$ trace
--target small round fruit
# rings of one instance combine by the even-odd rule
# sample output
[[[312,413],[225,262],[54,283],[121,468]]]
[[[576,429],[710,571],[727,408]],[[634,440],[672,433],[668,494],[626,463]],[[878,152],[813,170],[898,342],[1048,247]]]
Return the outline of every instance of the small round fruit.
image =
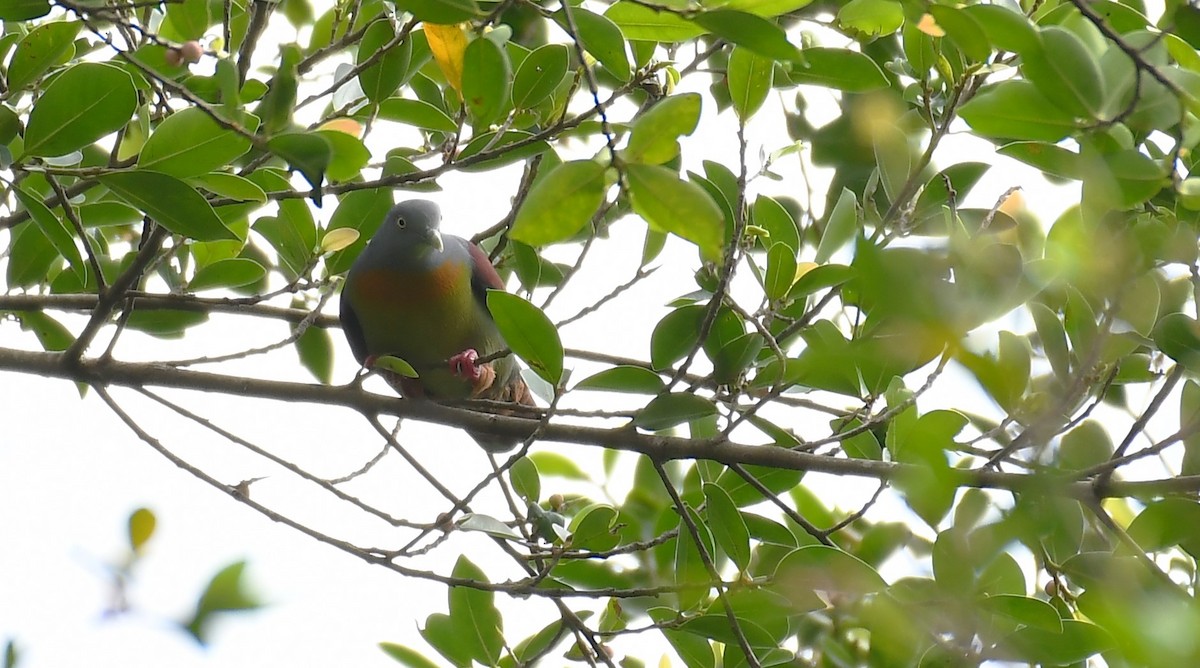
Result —
[[[200,44],[194,39],[183,44],[179,49],[183,61],[187,63],[195,63],[199,61],[203,54],[203,50]]]

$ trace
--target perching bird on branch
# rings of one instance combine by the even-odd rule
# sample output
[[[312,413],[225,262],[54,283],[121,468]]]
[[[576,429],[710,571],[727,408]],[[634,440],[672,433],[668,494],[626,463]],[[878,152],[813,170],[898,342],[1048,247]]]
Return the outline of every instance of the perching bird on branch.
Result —
[[[487,289],[505,289],[502,281],[483,250],[463,238],[439,233],[440,210],[432,201],[412,200],[396,204],[348,272],[341,296],[340,320],[356,360],[370,369],[382,355],[402,358],[420,374],[418,379],[384,371],[384,375],[403,397],[442,400],[485,399],[535,405],[528,387],[520,377],[518,363],[511,354],[486,362],[476,361],[508,348],[485,304]],[[512,439],[471,432],[471,436],[488,452],[509,450],[516,444]]]

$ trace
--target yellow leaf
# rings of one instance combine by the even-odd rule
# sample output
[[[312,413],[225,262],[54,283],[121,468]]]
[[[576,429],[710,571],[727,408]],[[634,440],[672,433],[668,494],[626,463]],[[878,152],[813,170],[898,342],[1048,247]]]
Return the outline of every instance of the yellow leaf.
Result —
[[[926,13],[919,20],[917,27],[920,31],[932,37],[941,37],[945,36],[945,32],[937,23],[934,17],[930,14]]]
[[[322,239],[320,246],[323,252],[334,252],[346,248],[357,240],[360,235],[358,231],[352,228],[337,228],[328,232]]]
[[[336,118],[321,125],[317,130],[332,130],[341,132],[359,139],[363,126],[357,121],[350,118]]]
[[[817,263],[805,261],[797,263],[793,284],[810,271],[819,266]]]
[[[459,25],[441,25],[425,23],[424,28],[428,43],[434,59],[452,87],[461,94],[464,56],[468,41],[466,31]]]
[[[1008,193],[1002,203],[998,206],[998,210],[1014,218],[1025,208],[1025,204],[1023,196],[1020,190],[1014,190]]]

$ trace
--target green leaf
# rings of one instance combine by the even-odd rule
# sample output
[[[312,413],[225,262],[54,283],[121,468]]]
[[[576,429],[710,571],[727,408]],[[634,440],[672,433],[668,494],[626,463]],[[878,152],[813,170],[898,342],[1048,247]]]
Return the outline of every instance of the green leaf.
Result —
[[[471,657],[485,665],[494,665],[503,653],[504,644],[502,619],[494,604],[494,592],[453,585],[449,593],[449,616],[459,634],[458,639],[469,651]],[[480,569],[464,556],[460,556],[452,572],[454,577],[487,583],[487,578]]]
[[[531,503],[536,503],[540,497],[540,481],[538,468],[532,460],[526,457],[522,457],[516,461],[510,469],[509,474],[513,489],[521,498]]]
[[[4,105],[0,105],[0,144],[6,145],[12,142],[17,136],[21,128],[21,121],[16,112],[11,108]]]
[[[674,542],[674,582],[683,587],[677,594],[680,608],[685,610],[697,607],[707,599],[708,595],[710,576],[702,558],[698,544],[703,546],[710,559],[715,552],[715,547],[708,527],[691,508],[685,506],[683,512],[689,513],[697,535],[693,535],[681,517],[676,526],[679,535]]]
[[[739,646],[738,635],[731,626],[726,614],[711,613],[690,617],[679,628],[684,631],[725,644],[724,656],[725,666],[744,666],[748,663]],[[778,641],[762,626],[749,619],[743,614],[738,619],[741,635],[763,660],[761,665],[770,666],[791,662],[791,655],[778,662],[768,660],[768,654],[778,648]],[[778,622],[780,618],[776,617],[768,621]]]
[[[569,635],[562,633],[562,620],[555,620],[536,633],[517,644],[513,649],[513,655],[521,666],[528,665],[535,662],[536,658],[545,657],[555,644],[559,643]],[[508,664],[502,663],[503,668],[509,668]]]
[[[620,543],[620,535],[615,530],[615,526],[618,516],[617,510],[610,506],[602,504],[593,504],[581,510],[573,519],[569,527],[571,534],[571,547],[600,552],[610,550]]]
[[[753,224],[766,230],[769,235],[764,242],[764,246],[769,247],[775,243],[782,243],[791,248],[794,253],[798,252],[801,247],[798,228],[790,213],[776,199],[760,194],[756,199],[752,211],[752,218]]]
[[[783,30],[772,21],[746,12],[723,8],[703,12],[693,17],[692,21],[714,34],[738,46],[743,47],[768,60],[785,61],[800,59],[800,51],[789,42]]]
[[[842,49],[814,47],[801,50],[801,60],[793,65],[788,75],[793,83],[818,85],[850,92],[865,92],[889,86],[888,80],[877,64],[869,57],[859,52]]]
[[[135,510],[128,519],[128,537],[131,550],[136,553],[140,551],[153,535],[156,525],[156,516],[150,509],[142,507]]]
[[[843,284],[855,276],[855,270],[847,265],[827,264],[812,268],[795,281],[788,294],[788,300],[794,300],[823,289]]]
[[[790,548],[797,547],[796,538],[783,524],[760,515],[743,511],[741,514],[752,537],[763,543]]]
[[[579,382],[573,389],[582,390],[625,392],[640,394],[656,394],[665,388],[665,383],[659,375],[649,369],[633,366],[617,366],[597,373]]]
[[[512,351],[526,361],[535,372],[556,388],[562,379],[564,352],[558,333],[553,324],[540,309],[518,296],[499,290],[488,290],[487,306],[499,329]]]
[[[985,136],[1038,141],[1056,142],[1064,138],[1076,129],[1077,124],[1073,115],[1052,102],[1029,81],[1021,80],[1008,80],[985,88],[960,108],[960,115],[977,132]]]
[[[1153,332],[1153,339],[1161,352],[1193,371],[1200,371],[1200,324],[1194,319],[1182,313],[1171,313],[1160,319]]]
[[[706,307],[702,305],[688,305],[676,309],[662,318],[656,326],[651,337],[651,362],[654,369],[659,370],[667,369],[675,362],[685,357],[697,344],[701,325]]]
[[[787,295],[795,278],[797,265],[795,251],[792,247],[784,243],[774,243],[768,252],[768,259],[764,290],[769,300],[778,301]]]
[[[987,36],[987,40],[998,49],[1023,54],[1040,47],[1040,42],[1037,29],[1026,16],[1003,5],[974,4],[963,7],[962,11],[976,20]]]
[[[709,526],[718,545],[740,570],[744,570],[749,567],[751,557],[750,534],[738,508],[728,493],[716,484],[706,483],[702,487],[705,498],[705,511]]]
[[[1069,379],[1070,367],[1070,356],[1065,331],[1061,320],[1058,315],[1043,304],[1036,302],[1031,302],[1028,306],[1032,315],[1042,348],[1055,374],[1060,380],[1065,382]]]
[[[549,145],[544,141],[530,141],[534,136],[527,132],[511,130],[503,132],[497,140],[497,133],[492,131],[483,133],[475,137],[463,148],[458,157],[460,165],[469,158],[481,153],[486,149],[492,157],[486,160],[462,165],[460,169],[466,173],[486,171],[529,158],[549,150]],[[523,144],[519,147],[512,147],[518,142]]]
[[[234,288],[252,284],[262,279],[266,273],[266,269],[256,261],[246,258],[232,257],[214,262],[199,269],[192,280],[188,284],[189,290],[196,291],[215,288]]]
[[[852,0],[840,8],[837,14],[837,23],[844,28],[861,33],[865,36],[871,37],[894,33],[900,29],[904,18],[903,11],[900,3],[889,0]]]
[[[475,0],[399,0],[396,4],[396,8],[412,13],[416,19],[433,24],[451,25],[470,20],[477,17],[480,13],[479,8]]]
[[[1052,143],[1044,142],[1025,141],[1009,143],[996,149],[997,153],[1022,161],[1052,176],[1067,179],[1079,179],[1083,176],[1084,168],[1081,157],[1078,153]]]
[[[625,0],[614,3],[604,12],[604,16],[617,25],[628,40],[659,42],[681,42],[697,37],[705,32],[703,28],[675,14],[657,10]]]
[[[212,23],[212,17],[208,0],[184,0],[168,4],[165,12],[166,16],[163,26],[163,37],[177,41],[199,40]]]
[[[716,414],[716,407],[710,400],[690,393],[672,393],[658,396],[637,414],[634,420],[635,426],[652,431],[661,430]]]
[[[679,154],[677,138],[691,134],[695,131],[701,114],[702,100],[700,94],[686,93],[663,98],[638,117],[630,129],[629,141],[621,156],[626,162],[657,165],[670,161]]]
[[[437,107],[424,101],[398,98],[390,98],[379,104],[379,118],[400,123],[427,130],[453,133],[457,128],[457,124],[444,112]]]
[[[369,151],[361,140],[355,136],[338,130],[327,129],[318,131],[312,134],[323,138],[328,142],[330,149],[330,158],[326,172],[331,181],[340,182],[352,181],[358,178],[362,169],[367,166],[371,156]]]
[[[934,38],[924,32],[917,24],[910,20],[905,22],[901,35],[904,52],[913,71],[922,78],[927,77],[930,70],[938,64],[938,53],[935,46]]]
[[[238,175],[219,172],[211,172],[188,179],[189,183],[199,186],[221,197],[248,202],[266,203],[267,198],[264,190],[252,181]]]
[[[177,112],[164,119],[145,142],[138,160],[138,168],[157,171],[180,178],[198,176],[226,166],[247,152],[251,145],[250,139],[236,132],[222,127],[206,112],[194,106]],[[257,126],[257,118],[247,115],[246,132],[253,132]]]
[[[327,137],[319,133],[297,132],[277,134],[268,141],[266,146],[271,152],[286,161],[291,168],[299,171],[314,189],[321,187],[324,181],[325,172],[328,168],[332,157],[333,149]]]
[[[30,194],[23,187],[17,186],[12,189],[19,202],[29,213],[32,220],[54,247],[68,262],[81,281],[86,276],[87,268],[75,241],[75,234],[67,227],[65,222],[51,211],[38,196]]]
[[[1200,525],[1200,504],[1188,499],[1178,498],[1169,498],[1152,502],[1140,513],[1128,527],[1129,536],[1146,552],[1160,552],[1177,545],[1194,558],[1200,555],[1200,534],[1197,530]]]
[[[854,193],[847,188],[844,188],[830,213],[819,242],[814,259],[818,264],[824,264],[839,250],[857,234],[859,224],[858,220],[857,201]]]
[[[150,170],[132,170],[97,176],[97,180],[112,191],[117,197],[143,212],[175,234],[202,241],[211,241],[223,239],[238,239],[236,235],[223,224],[207,201],[193,188],[175,177]]]
[[[78,213],[84,228],[125,226],[140,222],[142,218],[142,214],[134,208],[118,201],[106,201],[89,204],[84,204],[78,208]]]
[[[1194,380],[1188,379],[1184,384],[1180,397],[1179,422],[1181,430],[1186,430],[1191,433],[1184,438],[1184,450],[1180,469],[1181,475],[1187,476],[1200,474],[1200,430],[1197,424],[1200,419],[1200,386]]]
[[[63,155],[82,148],[109,134],[117,131],[131,118],[137,106],[137,93],[131,75],[123,69],[107,64],[86,62],[74,65],[55,78],[38,99],[29,115],[25,135],[24,155],[48,157]]]
[[[979,21],[963,10],[946,5],[931,4],[928,10],[946,34],[971,61],[981,63],[987,60],[991,52],[985,31]]]
[[[1022,55],[1022,70],[1028,80],[1063,113],[1075,116],[1095,118],[1103,106],[1105,96],[1104,83],[1097,61],[1089,52],[1081,39],[1071,32],[1056,25],[1041,29],[1040,36],[1043,48],[1028,51]],[[1033,139],[1039,137],[1023,137]]]
[[[539,473],[543,476],[555,476],[573,480],[590,480],[589,476],[574,460],[564,455],[548,451],[540,451],[529,454],[528,458],[536,465]]]
[[[662,633],[687,668],[716,668],[716,659],[713,647],[709,640],[696,634],[672,629],[666,622],[675,622],[679,612],[672,608],[652,608],[649,613],[656,622],[663,623]]]
[[[869,429],[848,437],[843,437],[841,442],[843,451],[851,458],[878,460],[882,458],[882,449],[875,434]],[[852,420],[844,425],[844,429],[848,430],[862,426],[858,420]],[[830,426],[836,429],[842,424],[843,420],[834,420]]]
[[[372,64],[359,72],[358,77],[360,85],[368,100],[377,104],[388,99],[399,87],[408,72],[412,51],[412,38],[407,38],[393,46]],[[360,66],[397,37],[395,29],[390,19],[384,17],[369,25],[358,44],[356,64]]]
[[[514,271],[523,285],[530,288],[544,286],[559,286],[563,279],[565,266],[553,263],[542,257],[533,247],[510,238],[512,253],[511,257]]]
[[[46,0],[6,0],[0,3],[0,20],[7,21],[26,21],[42,17],[49,13],[51,4]]]
[[[35,81],[46,71],[73,53],[73,43],[80,27],[79,22],[53,21],[36,27],[23,37],[17,45],[9,62],[7,80],[9,91],[19,91]]]
[[[61,256],[46,237],[36,225],[23,225],[13,230],[6,272],[9,285],[26,288],[45,283],[51,268]]]
[[[766,344],[765,340],[759,332],[755,331],[741,335],[734,339],[722,345],[716,355],[711,358],[714,366],[713,377],[719,384],[731,384],[736,383],[749,366],[755,360]]]
[[[593,160],[580,160],[563,163],[552,169],[534,184],[518,212],[510,233],[512,239],[534,246],[544,246],[571,238],[585,226],[596,213],[604,199],[606,187],[605,177],[606,167]]]
[[[812,0],[731,0],[722,5],[723,9],[738,10],[748,12],[764,17],[773,17],[794,12],[809,5]]]
[[[972,189],[989,169],[989,165],[981,162],[964,162],[952,165],[929,178],[922,190],[914,209],[913,217],[918,227],[927,221],[936,221],[936,231],[929,229],[929,224],[917,234],[948,234],[946,210],[953,191],[954,201],[960,203],[967,197]],[[961,217],[964,209],[957,209]]]
[[[935,540],[932,551],[932,565],[935,581],[945,592],[960,592],[971,591],[974,587],[974,567],[966,542],[966,532],[956,527],[939,532]]]
[[[727,71],[727,83],[732,104],[740,119],[744,122],[754,115],[765,101],[773,82],[774,62],[744,47],[736,46],[730,56]]]
[[[788,490],[795,490],[803,477],[805,472],[765,466],[745,465],[743,469],[764,488],[776,495]],[[754,485],[732,470],[726,469],[717,478],[716,483],[727,491],[734,503],[740,508],[765,500],[764,494]]]
[[[301,364],[320,382],[327,385],[332,383],[333,371],[333,341],[328,329],[320,327],[309,326],[297,340],[295,345]],[[223,262],[229,262],[234,260],[227,260]]]
[[[910,174],[913,155],[906,136],[899,128],[892,126],[885,126],[872,133],[872,147],[876,162],[879,178],[888,200],[894,201],[900,196]]]
[[[702,257],[714,261],[720,258],[724,242],[725,225],[721,211],[705,191],[695,183],[681,180],[674,172],[662,166],[630,164],[626,169],[634,211],[645,219],[652,227],[675,234],[700,246]]]
[[[462,92],[464,103],[470,112],[475,128],[486,127],[506,113],[510,108],[509,93],[512,82],[512,74],[508,59],[502,48],[490,39],[476,39],[468,45],[464,54],[463,67]]]
[[[391,658],[402,664],[411,668],[438,668],[438,664],[430,660],[417,651],[406,646],[385,641],[379,643],[379,648]]]
[[[1116,205],[1122,209],[1130,209],[1147,201],[1170,183],[1166,173],[1160,163],[1134,149],[1130,149],[1104,155],[1105,166],[1116,182]]]
[[[41,311],[24,311],[16,314],[23,331],[32,331],[45,351],[52,352],[60,352],[68,349],[75,340],[75,338],[68,329],[52,317]]]
[[[530,109],[550,96],[562,81],[567,72],[569,57],[567,46],[559,44],[546,44],[531,52],[519,66],[513,80],[511,95],[514,109]]]
[[[631,69],[626,51],[625,38],[618,26],[608,18],[591,12],[581,7],[571,7],[572,17],[576,26],[579,40],[585,50],[596,58],[604,67],[621,81],[629,81],[631,74]],[[561,10],[554,15],[560,25],[566,26]]]
[[[1030,626],[1022,627],[1003,641],[1000,647],[1001,656],[1011,655],[1014,660],[1053,665],[1063,665],[1081,662],[1112,647],[1113,641],[1110,635],[1100,627],[1090,623],[1067,619],[1062,622],[1063,626],[1061,634]]]
[[[822,545],[802,546],[791,552],[781,560],[776,569],[773,580],[767,588],[798,603],[812,599],[814,590],[853,596],[863,596],[881,591],[887,586],[882,577],[866,563],[839,549]]]
[[[466,668],[472,665],[473,653],[472,643],[467,642],[473,638],[463,636],[458,624],[448,614],[434,613],[427,618],[425,628],[419,630],[423,639],[453,665],[459,668]]]
[[[189,621],[182,625],[201,645],[207,642],[208,630],[214,615],[220,613],[255,609],[261,607],[261,603],[247,591],[243,577],[246,562],[238,561],[222,569],[211,579],[199,600],[196,608]]]
[[[327,266],[330,274],[340,274],[347,271],[370,239],[375,233],[394,203],[392,193],[386,189],[355,190],[344,196],[331,218],[328,229],[351,228],[357,230],[360,235],[357,241],[326,259]],[[315,241],[315,230],[310,238],[307,233],[312,230],[311,213],[302,204],[298,213],[308,217],[307,224],[302,228],[307,234],[294,238],[287,238],[286,245],[298,260],[310,257]],[[280,232],[289,233],[285,229]]]

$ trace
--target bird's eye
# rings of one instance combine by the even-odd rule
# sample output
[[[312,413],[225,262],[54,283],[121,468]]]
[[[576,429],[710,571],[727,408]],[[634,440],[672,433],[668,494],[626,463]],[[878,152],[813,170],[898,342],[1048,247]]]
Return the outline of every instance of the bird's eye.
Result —
[[[407,224],[406,220],[402,218],[398,218],[396,222],[396,225],[401,229],[402,229],[406,228]]]

